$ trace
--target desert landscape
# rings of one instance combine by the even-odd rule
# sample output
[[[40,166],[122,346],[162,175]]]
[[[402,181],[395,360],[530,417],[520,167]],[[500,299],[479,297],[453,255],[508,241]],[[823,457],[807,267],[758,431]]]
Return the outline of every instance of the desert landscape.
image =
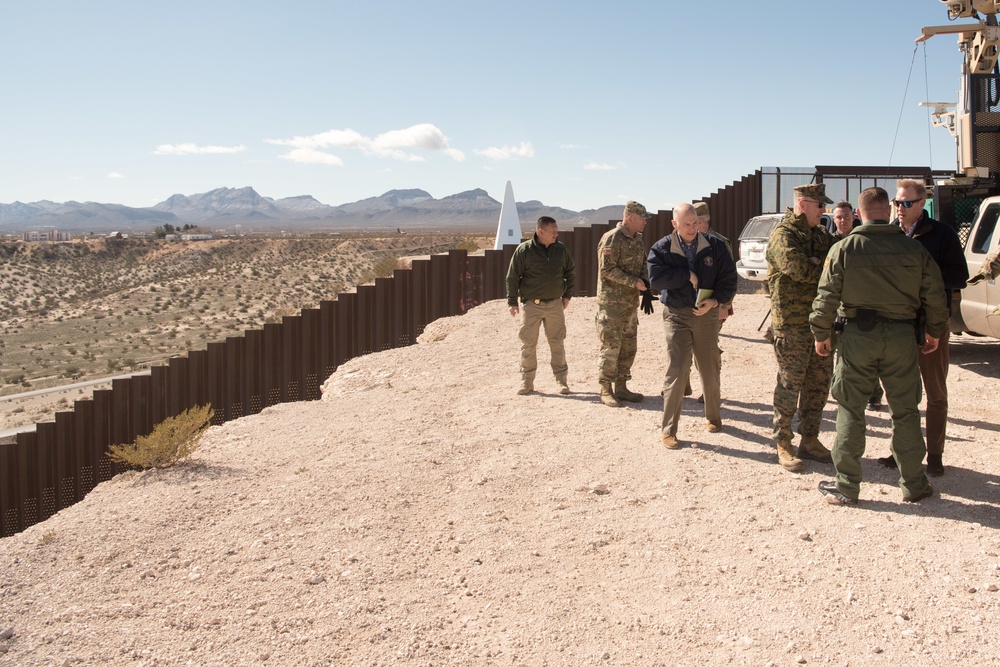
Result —
[[[700,403],[686,399],[679,434],[682,450],[665,451],[659,437],[664,355],[660,314],[640,315],[639,351],[631,387],[648,395],[645,401],[619,410],[598,402],[593,298],[574,299],[567,312],[571,395],[560,396],[542,355],[536,394],[518,396],[516,323],[500,300],[431,324],[415,346],[360,357],[345,364],[326,382],[320,401],[284,404],[211,429],[191,461],[173,468],[126,473],[98,486],[85,500],[20,534],[0,540],[0,663],[14,665],[855,665],[1000,665],[1000,640],[994,620],[1000,611],[1000,440],[994,399],[1000,361],[997,341],[957,336],[952,344],[951,415],[944,476],[934,480],[936,495],[916,505],[903,504],[895,475],[873,460],[886,454],[891,424],[887,412],[871,412],[861,502],[856,508],[827,506],[815,486],[832,475],[832,466],[810,462],[800,475],[779,468],[770,434],[774,355],[757,328],[768,307],[755,285],[743,284],[734,315],[723,329],[723,432],[704,431]],[[836,405],[830,401],[820,438],[831,444]]]
[[[471,251],[492,244],[492,237],[463,234],[413,234],[379,235],[348,233],[313,237],[252,236],[192,242],[170,242],[161,240],[96,238],[65,243],[1,243],[0,253],[0,431],[51,419],[55,411],[70,409],[73,401],[88,397],[95,388],[108,388],[111,383],[10,400],[6,396],[137,371],[226,338],[300,311],[406,265],[406,258],[461,247]]]

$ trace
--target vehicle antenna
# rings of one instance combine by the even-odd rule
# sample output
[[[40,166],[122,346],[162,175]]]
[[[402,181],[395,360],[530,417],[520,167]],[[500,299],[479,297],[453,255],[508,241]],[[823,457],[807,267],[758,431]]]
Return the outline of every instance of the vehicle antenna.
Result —
[[[928,150],[929,156],[928,167],[933,169],[932,141],[931,136],[931,129],[933,124],[932,117],[931,108],[928,107],[927,121],[928,137]],[[929,100],[928,70],[927,65],[926,41],[922,43],[923,47],[925,88],[925,99]]]
[[[907,94],[917,51],[917,45],[915,44],[910,66],[907,78],[896,128],[895,130],[889,158],[886,166],[892,166],[892,159],[901,122]]]

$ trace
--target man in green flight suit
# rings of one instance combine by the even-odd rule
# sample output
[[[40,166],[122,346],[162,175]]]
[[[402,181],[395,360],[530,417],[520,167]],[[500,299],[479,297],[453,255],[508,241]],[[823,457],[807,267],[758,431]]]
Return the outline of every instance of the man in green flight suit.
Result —
[[[773,346],[778,368],[777,379],[773,397],[774,415],[773,420],[779,465],[794,473],[804,469],[803,458],[830,463],[830,453],[818,438],[823,409],[827,399],[833,360],[816,355],[808,319],[826,255],[833,240],[821,223],[825,205],[834,202],[825,195],[825,184],[810,184],[794,188],[794,203],[770,235],[766,252],[772,318]],[[798,408],[800,443],[797,453],[792,444],[792,421]]]
[[[831,505],[857,505],[862,477],[861,458],[865,449],[865,404],[876,382],[882,381],[892,420],[891,450],[899,470],[904,502],[917,502],[934,494],[921,464],[926,450],[920,423],[921,378],[917,362],[920,310],[926,315],[926,334],[920,351],[927,355],[936,349],[949,317],[940,269],[924,247],[887,221],[892,214],[887,192],[875,186],[860,193],[859,207],[863,224],[831,249],[828,254],[810,317],[816,353],[829,359],[835,322],[843,322],[831,391],[838,402],[837,432],[832,454],[837,480],[819,482],[819,490]]]
[[[610,407],[621,407],[620,401],[641,402],[644,396],[628,389],[627,382],[631,377],[631,368],[637,353],[637,312],[641,293],[648,290],[648,272],[642,234],[649,216],[644,205],[631,200],[626,203],[622,221],[602,236],[597,248],[598,276],[596,326],[601,344],[598,367],[601,402]]]

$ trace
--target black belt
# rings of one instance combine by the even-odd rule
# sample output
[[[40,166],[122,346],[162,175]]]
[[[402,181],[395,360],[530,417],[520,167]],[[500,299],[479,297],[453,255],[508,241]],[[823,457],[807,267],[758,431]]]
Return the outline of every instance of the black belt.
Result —
[[[877,314],[873,320],[878,323],[901,324],[905,324],[915,326],[916,322],[914,319],[891,319]],[[843,322],[857,322],[857,318],[844,318]]]
[[[543,303],[548,303],[559,299],[562,297],[555,297],[557,298],[543,299],[526,299],[522,300],[522,303],[526,303],[530,302],[536,305]]]

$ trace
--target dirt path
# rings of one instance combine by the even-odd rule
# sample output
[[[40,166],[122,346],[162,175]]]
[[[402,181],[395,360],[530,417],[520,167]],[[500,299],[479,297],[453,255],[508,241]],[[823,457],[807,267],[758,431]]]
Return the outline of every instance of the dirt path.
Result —
[[[651,396],[640,406],[617,410],[602,407],[596,396],[594,300],[576,299],[568,312],[571,396],[558,396],[551,375],[540,371],[534,396],[516,397],[516,325],[500,301],[430,325],[422,344],[352,360],[330,378],[322,401],[284,405],[210,430],[195,462],[175,469],[124,474],[98,487],[85,501],[18,535],[0,541],[0,628],[11,627],[14,636],[0,642],[0,665],[797,665],[1000,665],[1000,554],[1000,430],[995,414],[1000,344],[959,339],[953,346],[952,422],[938,496],[916,506],[903,504],[894,476],[873,461],[888,452],[888,414],[869,413],[869,447],[859,508],[832,508],[822,501],[815,484],[831,475],[831,466],[809,463],[803,475],[778,468],[770,435],[773,354],[755,330],[768,305],[761,295],[740,295],[735,318],[723,328],[723,433],[703,432],[699,403],[686,401],[679,434],[685,448],[667,452],[658,441],[664,351],[659,313],[640,317],[640,351],[632,387]],[[831,443],[835,404],[829,403],[823,439]]]

